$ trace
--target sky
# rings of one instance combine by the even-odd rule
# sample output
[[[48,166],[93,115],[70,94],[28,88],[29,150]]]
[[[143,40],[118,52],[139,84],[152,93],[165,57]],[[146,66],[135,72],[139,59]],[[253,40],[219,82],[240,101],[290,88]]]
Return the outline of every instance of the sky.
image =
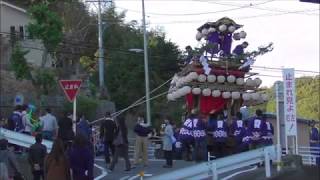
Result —
[[[153,28],[162,28],[166,34],[167,39],[175,43],[183,50],[187,44],[197,48],[200,44],[195,38],[198,27],[209,21],[215,21],[226,16],[236,21],[236,23],[244,25],[241,30],[247,31],[247,38],[244,40],[249,42],[248,50],[254,50],[262,45],[266,45],[270,42],[274,42],[274,50],[267,54],[258,57],[255,63],[252,72],[257,72],[259,77],[263,80],[262,86],[271,86],[277,80],[281,80],[281,70],[276,68],[295,68],[296,70],[313,71],[309,72],[296,71],[296,77],[307,75],[315,75],[319,74],[319,12],[320,4],[299,2],[298,0],[253,0],[249,1],[239,0],[191,0],[187,1],[179,0],[145,0],[146,21],[148,25],[148,29]],[[126,10],[127,14],[126,21],[134,20],[141,21],[142,17],[142,5],[141,0],[114,0],[118,12]],[[237,42],[232,45],[236,45],[242,42]]]

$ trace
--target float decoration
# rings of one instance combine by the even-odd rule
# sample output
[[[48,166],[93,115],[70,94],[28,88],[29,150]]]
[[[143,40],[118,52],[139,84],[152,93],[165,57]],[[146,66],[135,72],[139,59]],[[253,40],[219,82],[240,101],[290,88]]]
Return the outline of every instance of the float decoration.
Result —
[[[189,112],[194,108],[199,109],[201,114],[207,115],[211,112],[216,112],[226,108],[230,111],[238,111],[242,105],[254,105],[262,103],[268,100],[267,95],[259,92],[259,87],[263,81],[259,78],[253,77],[259,74],[250,71],[250,66],[254,64],[257,56],[263,55],[273,50],[273,43],[259,47],[256,51],[246,52],[245,50],[249,43],[245,41],[239,44],[231,51],[232,43],[241,41],[247,37],[247,33],[242,29],[243,25],[238,24],[228,17],[224,17],[214,22],[208,22],[199,27],[196,34],[196,40],[203,42],[200,48],[195,48],[193,51],[191,47],[187,49],[188,55],[183,65],[181,65],[181,71],[175,74],[171,83],[167,96],[169,101],[174,101],[183,97],[186,99],[186,107]]]

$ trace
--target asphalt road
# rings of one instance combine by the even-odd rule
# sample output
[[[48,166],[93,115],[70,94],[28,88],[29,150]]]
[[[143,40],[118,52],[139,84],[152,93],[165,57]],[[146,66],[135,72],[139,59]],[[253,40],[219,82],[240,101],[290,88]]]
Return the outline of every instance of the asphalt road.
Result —
[[[145,177],[148,177],[157,175],[181,168],[193,165],[195,164],[194,162],[190,162],[179,160],[174,161],[173,163],[173,167],[171,168],[165,168],[161,167],[165,164],[165,161],[156,159],[157,160],[149,160],[149,166],[146,167],[140,166],[135,167],[135,168],[128,172],[124,171],[125,169],[125,165],[124,161],[120,159],[114,170],[111,172],[107,172],[105,171],[106,167],[106,165],[103,159],[101,158],[96,158],[95,165],[95,174],[96,180],[131,180],[140,179],[139,173],[143,172]],[[103,168],[104,170],[100,169]]]

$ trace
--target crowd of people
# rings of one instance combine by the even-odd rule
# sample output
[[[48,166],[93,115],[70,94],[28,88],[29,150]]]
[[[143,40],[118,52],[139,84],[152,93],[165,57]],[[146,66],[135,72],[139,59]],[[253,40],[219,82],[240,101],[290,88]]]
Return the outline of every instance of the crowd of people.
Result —
[[[124,116],[112,117],[108,111],[100,125],[100,140],[103,144],[105,161],[110,172],[114,170],[120,156],[125,159],[125,171],[129,171],[137,166],[142,165],[145,167],[149,166],[148,157],[148,149],[150,140],[161,138],[162,156],[166,161],[162,168],[173,168],[173,159],[181,159],[198,162],[205,161],[214,158],[220,158],[231,154],[238,153],[268,145],[273,144],[274,129],[272,125],[264,115],[262,111],[258,109],[255,116],[249,117],[241,112],[237,112],[230,123],[227,120],[226,114],[222,111],[213,113],[207,116],[199,115],[196,110],[192,110],[189,116],[184,119],[181,127],[177,127],[169,117],[165,118],[158,132],[146,124],[143,117],[139,116],[133,130],[135,134],[135,147],[133,165],[129,159],[129,150],[128,129],[126,125]],[[72,114],[67,113],[58,122],[56,117],[52,114],[50,109],[46,109],[45,115],[41,116],[39,126],[34,128],[27,106],[17,106],[4,125],[2,122],[2,126],[8,129],[22,133],[35,136],[35,143],[23,152],[28,153],[28,161],[30,165],[33,176],[35,180],[46,179],[69,179],[71,178],[79,180],[86,179],[93,179],[93,168],[97,145],[93,139],[92,127],[82,114],[77,123],[75,135],[73,128]],[[22,179],[22,172],[12,150],[21,149],[13,144],[11,147],[7,140],[0,137],[0,170],[1,174],[0,179]],[[313,124],[311,135],[313,145],[319,141],[319,133]],[[53,144],[50,153],[47,152],[48,147],[42,144],[42,139],[52,140]]]
[[[95,155],[94,152],[94,147],[92,143],[92,134],[90,125],[83,115],[81,115],[77,123],[75,135],[73,128],[72,113],[65,113],[64,117],[57,121],[57,118],[52,114],[50,109],[48,108],[43,116],[40,117],[37,123],[32,122],[32,117],[29,112],[31,107],[25,106],[17,106],[10,116],[5,122],[1,122],[1,127],[17,132],[35,136],[35,144],[31,145],[28,149],[19,147],[11,144],[4,138],[0,137],[0,180],[13,180],[25,179],[22,169],[18,162],[15,154],[23,152],[28,154],[28,160],[34,180],[46,179],[47,180],[54,180],[58,179],[65,180],[73,179],[80,180],[84,180],[93,179],[93,164]],[[50,153],[47,151],[47,147],[41,143],[43,139],[54,141],[53,142]]]

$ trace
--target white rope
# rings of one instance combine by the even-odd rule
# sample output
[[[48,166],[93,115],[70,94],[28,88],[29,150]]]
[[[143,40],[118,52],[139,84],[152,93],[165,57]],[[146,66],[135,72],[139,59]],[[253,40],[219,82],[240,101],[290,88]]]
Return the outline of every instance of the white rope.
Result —
[[[141,101],[147,96],[144,96],[140,98],[134,102],[134,103],[123,109],[111,114],[112,117],[116,117],[123,113],[124,112],[130,109],[146,102],[146,99],[145,101]],[[149,94],[151,94],[162,87],[166,84],[172,80],[172,78],[169,79],[165,82],[151,91]],[[149,99],[149,101],[154,99],[167,93],[167,91],[162,93],[161,93],[157,95],[156,96]],[[100,118],[89,123],[92,124],[93,124],[102,120],[104,120],[104,116],[103,118]]]

